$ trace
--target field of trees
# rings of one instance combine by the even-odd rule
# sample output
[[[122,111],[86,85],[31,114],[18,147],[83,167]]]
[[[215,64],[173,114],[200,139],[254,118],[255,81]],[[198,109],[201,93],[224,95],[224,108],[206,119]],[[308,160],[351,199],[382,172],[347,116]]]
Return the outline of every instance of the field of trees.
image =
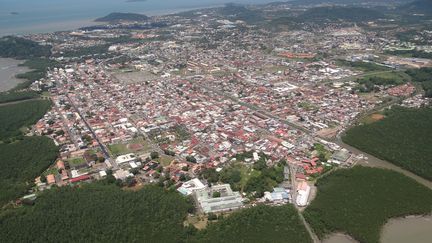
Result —
[[[37,92],[31,91],[23,91],[15,92],[17,91],[14,91],[10,92],[0,92],[0,104],[5,103],[11,102],[24,100],[31,99],[39,97],[39,95]]]
[[[241,210],[230,215],[229,216],[209,225],[205,230],[198,232],[196,238],[190,242],[267,242],[271,243],[275,242],[294,243],[312,242],[311,238],[300,220],[297,210],[291,205],[287,205],[275,207],[260,205],[255,207]]]
[[[11,36],[8,36],[0,38],[0,56],[7,58],[26,59],[34,57],[47,57],[51,55],[51,46],[40,45],[36,42],[19,37]]]
[[[421,84],[425,92],[425,96],[428,97],[432,97],[432,68],[421,68],[419,69],[411,69],[406,71],[406,73],[412,77],[413,82],[416,82]]]
[[[430,214],[432,211],[432,191],[412,179],[393,171],[382,169],[357,166],[351,169],[340,169],[318,180],[316,184],[318,188],[318,193],[316,197],[306,209],[304,215],[306,219],[320,238],[324,238],[328,234],[335,232],[343,232],[348,234],[360,242],[374,243],[379,241],[382,226],[386,223],[389,218],[406,216],[407,215],[417,215]]]
[[[137,191],[125,191],[113,185],[104,185],[100,183],[94,183],[79,187],[65,187],[48,190],[40,195],[34,206],[28,206],[9,210],[0,215],[0,238],[6,242],[184,242],[187,232],[183,226],[183,222],[191,206],[186,199],[175,192],[167,192],[160,188],[153,186],[147,186]]]
[[[52,140],[46,137],[24,137],[22,140],[8,144],[0,144],[0,205],[17,198],[23,194],[31,186],[33,179],[39,175],[53,163],[56,158],[58,153],[58,149]]]
[[[412,172],[429,180],[432,180],[432,150],[430,146],[432,143],[432,122],[432,109],[428,108],[412,109],[400,107],[395,107],[384,112],[385,119],[369,124],[363,124],[349,129],[342,138],[344,142],[359,149],[382,159],[393,163]]]
[[[47,112],[51,105],[50,101],[44,100],[37,100],[33,101],[27,101],[20,103],[7,105],[5,106],[0,106],[0,141],[8,142],[8,140],[18,137],[23,134],[20,130],[20,128],[32,125],[40,119]]]

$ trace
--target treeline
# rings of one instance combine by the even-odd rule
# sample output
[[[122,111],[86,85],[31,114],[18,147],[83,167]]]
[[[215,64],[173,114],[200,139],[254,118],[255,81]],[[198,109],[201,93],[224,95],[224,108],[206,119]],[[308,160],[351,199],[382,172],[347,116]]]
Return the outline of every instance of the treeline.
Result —
[[[411,69],[406,71],[406,73],[412,77],[412,81],[415,82],[420,83],[425,92],[425,96],[428,97],[432,97],[432,68],[428,68],[422,67],[424,68],[416,69]]]
[[[16,199],[24,193],[31,187],[32,181],[53,163],[58,154],[58,149],[52,140],[46,137],[24,137],[22,140],[8,144],[0,144],[0,206],[9,201]]]
[[[243,209],[234,213],[229,216],[209,225],[205,230],[198,232],[196,237],[192,238],[189,242],[247,242],[276,243],[280,242],[289,243],[303,243],[312,242],[310,237],[299,217],[297,210],[290,204],[282,206],[274,207],[261,205],[247,209]]]
[[[183,226],[183,222],[191,206],[186,199],[175,192],[167,192],[160,188],[153,186],[147,186],[137,191],[125,191],[113,185],[103,185],[99,183],[93,183],[79,187],[65,187],[48,190],[40,195],[34,206],[28,206],[8,211],[0,216],[0,238],[6,242],[168,242],[185,242],[187,232]]]
[[[418,215],[429,214],[432,210],[432,191],[426,187],[407,177],[399,173],[393,171],[382,169],[357,166],[351,169],[341,169],[319,179],[316,184],[318,188],[318,193],[316,197],[304,212],[304,216],[312,227],[319,238],[323,239],[327,235],[333,232],[344,232],[355,238],[358,242],[378,243],[382,226],[386,223],[388,219],[395,217],[401,217],[407,215]]]
[[[337,65],[351,67],[364,71],[385,71],[390,70],[390,68],[385,66],[383,66],[370,62],[357,61],[353,62],[344,60],[338,60],[336,63]]]
[[[51,54],[51,46],[47,45],[41,45],[38,43],[31,40],[26,39],[19,37],[11,36],[8,36],[0,38],[0,56],[3,57],[8,58],[25,59],[35,57],[49,57]]]
[[[388,51],[386,52],[387,54],[403,56],[417,58],[421,58],[432,59],[432,53],[422,51],[414,50],[397,50],[395,51]]]
[[[354,127],[348,130],[342,138],[344,142],[375,156],[393,163],[429,180],[432,180],[432,150],[429,145],[432,144],[432,122],[432,108],[426,108],[414,109],[399,107],[393,107],[392,109],[385,112],[386,119],[369,124],[365,124]]]
[[[0,106],[0,141],[7,142],[13,141],[13,139],[18,138],[22,136],[22,132],[19,130],[23,127],[26,127],[32,125],[38,121],[47,112],[51,105],[50,101],[44,100],[37,100],[33,101],[27,101],[20,103]]]
[[[10,91],[8,92],[0,92],[0,104],[5,103],[19,101],[30,99],[33,99],[39,97],[39,95],[37,92],[31,91]]]

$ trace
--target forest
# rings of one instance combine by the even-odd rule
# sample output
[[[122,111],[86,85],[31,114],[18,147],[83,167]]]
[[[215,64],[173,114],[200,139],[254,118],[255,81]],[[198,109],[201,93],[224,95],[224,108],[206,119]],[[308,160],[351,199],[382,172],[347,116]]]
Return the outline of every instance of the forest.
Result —
[[[51,54],[51,46],[45,45],[41,45],[36,42],[26,39],[19,37],[11,36],[8,36],[0,38],[0,57],[10,58],[23,59],[27,59],[33,57],[49,57]]]
[[[400,217],[408,215],[420,215],[432,213],[432,191],[426,187],[418,183],[412,179],[394,171],[382,169],[357,166],[351,169],[340,169],[335,171],[330,174],[319,179],[316,184],[318,188],[318,192],[316,197],[306,209],[304,215],[306,219],[312,227],[319,238],[323,238],[327,235],[333,232],[344,232],[351,236],[360,242],[375,243],[379,242],[381,229],[388,219],[396,217]]]
[[[39,97],[39,95],[37,92],[31,91],[10,91],[8,92],[0,92],[0,104],[5,103],[11,102],[24,100],[31,99]]]
[[[416,82],[421,84],[425,92],[425,96],[428,97],[432,97],[432,68],[421,68],[419,69],[411,69],[406,71],[406,73],[412,77],[413,82]]]
[[[27,101],[15,104],[12,104],[4,106],[0,106],[0,141],[8,142],[14,138],[22,136],[21,128],[32,125],[38,121],[47,112],[51,105],[50,101],[46,100],[35,100],[33,101]]]
[[[365,152],[373,155],[381,159],[386,160],[410,171],[429,180],[432,180],[432,151],[430,146],[432,143],[432,122],[432,109],[427,107],[423,108],[415,109],[399,107],[394,107],[384,112],[385,119],[369,124],[363,124],[349,129],[342,138],[344,142]]]
[[[276,243],[280,242],[289,243],[306,243],[312,241],[301,220],[296,209],[291,204],[273,207],[261,205],[254,207],[240,210],[214,223],[212,223],[204,230],[197,233],[195,239],[190,240],[190,242],[245,242]]]
[[[8,210],[0,215],[0,238],[6,242],[168,242],[185,242],[187,230],[183,227],[183,222],[191,205],[188,201],[176,192],[167,192],[155,186],[147,186],[137,191],[129,191],[123,190],[113,185],[108,185],[100,183],[93,183],[77,187],[65,187],[51,189],[39,195],[34,205]]]
[[[0,144],[0,205],[17,198],[26,192],[27,189],[32,185],[27,182],[31,182],[47,168],[53,163],[56,158],[58,153],[58,149],[52,140],[46,137],[24,137],[23,139],[9,144]]]

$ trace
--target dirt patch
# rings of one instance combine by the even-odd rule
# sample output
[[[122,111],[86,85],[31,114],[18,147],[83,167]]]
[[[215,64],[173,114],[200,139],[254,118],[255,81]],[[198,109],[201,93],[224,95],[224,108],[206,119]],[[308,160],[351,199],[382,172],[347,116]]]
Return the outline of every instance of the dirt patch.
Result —
[[[384,119],[385,117],[385,116],[381,114],[376,113],[371,115],[371,119],[374,121],[378,121]]]

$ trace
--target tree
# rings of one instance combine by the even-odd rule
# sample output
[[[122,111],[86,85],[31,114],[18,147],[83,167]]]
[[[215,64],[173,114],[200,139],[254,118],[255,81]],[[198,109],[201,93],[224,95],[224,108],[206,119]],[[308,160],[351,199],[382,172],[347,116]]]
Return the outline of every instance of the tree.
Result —
[[[159,158],[159,153],[155,151],[153,151],[153,153],[152,151],[150,155],[151,159],[154,159],[152,160]]]
[[[217,220],[217,215],[213,213],[209,212],[211,213],[208,213],[207,217],[209,221],[216,220]]]
[[[193,163],[197,163],[197,161],[195,157],[193,156],[187,156],[186,159],[187,161]]]
[[[214,191],[212,195],[213,198],[217,198],[221,197],[221,193],[218,191]]]
[[[45,175],[41,175],[40,177],[40,181],[44,183],[48,182],[47,181],[47,179]]]

